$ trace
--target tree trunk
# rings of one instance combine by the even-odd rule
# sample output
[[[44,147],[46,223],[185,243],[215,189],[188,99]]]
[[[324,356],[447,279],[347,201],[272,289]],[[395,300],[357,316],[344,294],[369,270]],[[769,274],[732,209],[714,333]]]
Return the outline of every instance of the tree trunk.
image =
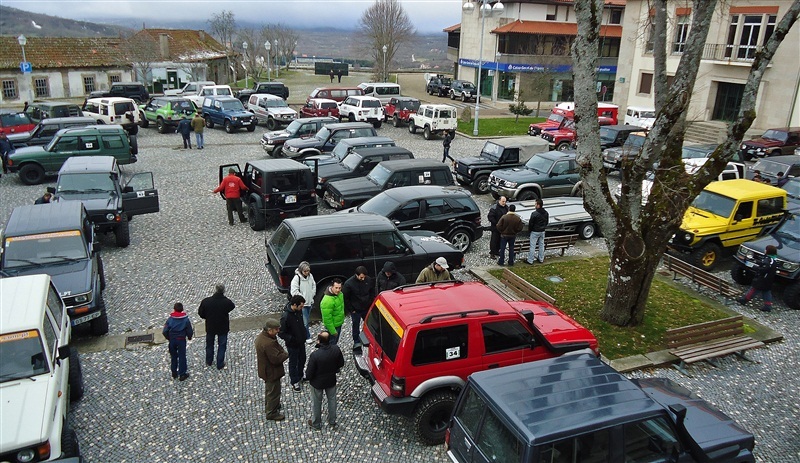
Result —
[[[652,247],[643,246],[639,237],[631,233],[620,236],[617,240],[618,244],[611,250],[610,263],[606,293],[606,300],[614,301],[613,305],[606,303],[600,313],[601,319],[617,326],[624,326],[639,325],[643,320],[647,301],[654,274],[660,260],[661,253],[655,252]],[[637,257],[629,256],[629,252],[638,253]]]

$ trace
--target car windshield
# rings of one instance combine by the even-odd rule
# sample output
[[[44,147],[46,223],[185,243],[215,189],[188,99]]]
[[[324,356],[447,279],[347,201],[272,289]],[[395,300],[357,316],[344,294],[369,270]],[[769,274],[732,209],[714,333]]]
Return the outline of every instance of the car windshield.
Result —
[[[551,113],[548,118],[548,121],[556,122],[560,124],[565,118],[564,116],[559,114]]]
[[[630,134],[625,142],[625,147],[632,147],[641,148],[644,144],[646,137],[641,135]]]
[[[481,152],[481,156],[493,161],[499,162],[501,156],[504,150],[504,147],[490,141],[487,141],[484,146]]]
[[[282,223],[275,232],[269,242],[269,246],[278,260],[282,263],[286,262],[286,260],[289,254],[295,246],[296,240],[292,234],[288,226]]]
[[[474,90],[475,88],[475,86],[470,82],[466,82],[462,83],[462,88],[465,90]]]
[[[392,172],[383,166],[379,164],[374,167],[367,177],[369,179],[373,182],[378,185],[384,185],[390,176]]]
[[[692,147],[683,147],[681,155],[682,159],[700,159],[709,157],[713,152],[715,150],[711,149],[711,150]]]
[[[362,102],[362,107],[367,108],[378,108],[382,106],[380,100],[364,99]]]
[[[273,108],[288,107],[287,103],[282,99],[270,99],[266,101],[266,107],[271,108]]]
[[[616,130],[601,126],[599,132],[600,137],[602,142],[603,141],[613,142],[616,138],[618,131]]]
[[[235,101],[225,101],[221,103],[221,106],[223,110],[235,111],[244,111],[244,108],[242,102],[238,100],[233,100]]]
[[[0,383],[34,376],[49,373],[49,367],[40,334],[38,330],[28,330],[0,335]]]
[[[94,173],[64,174],[59,176],[56,192],[60,194],[95,193],[102,193],[115,192],[116,190],[111,174],[105,172],[103,173]]]
[[[12,237],[7,237],[4,244],[3,263],[4,268],[24,267],[33,265],[50,264],[59,262],[80,260],[88,258],[86,245],[79,231],[67,231]]]
[[[782,188],[786,191],[789,197],[796,198],[800,199],[800,180],[796,180],[794,181],[789,181],[784,184]]]
[[[195,111],[191,101],[187,100],[182,101],[176,101],[172,102],[172,110],[176,112],[181,112],[179,111],[188,112],[193,112]]]
[[[703,190],[692,203],[692,206],[696,208],[713,214],[722,217],[728,218],[736,205],[736,200],[722,195],[705,190]]]
[[[554,161],[548,158],[542,157],[544,156],[534,155],[525,165],[526,168],[534,170],[540,173],[545,173],[549,172],[554,163]]]
[[[323,127],[313,136],[316,138],[322,141],[327,140],[330,135],[330,131],[327,127]]]
[[[759,159],[756,163],[751,170],[776,176],[778,172],[785,172],[789,167],[786,165],[766,159]]]
[[[792,215],[786,219],[775,232],[775,234],[788,238],[792,241],[800,241],[800,223],[798,223],[798,215]]]
[[[361,205],[357,208],[361,212],[373,213],[382,216],[387,217],[401,205],[398,201],[386,194],[379,194]]]
[[[770,129],[765,132],[762,136],[762,138],[776,140],[782,142],[786,142],[788,137],[788,133],[783,131],[779,131]]]
[[[640,111],[640,118],[655,118],[655,111]]]
[[[291,135],[295,135],[301,126],[304,122],[299,119],[297,119],[293,121],[284,129]]]
[[[397,105],[397,109],[404,110],[408,110],[416,112],[419,109],[420,103],[418,100],[400,100]]]
[[[363,158],[360,154],[356,153],[350,153],[341,161],[344,166],[351,170],[355,170],[361,162]]]

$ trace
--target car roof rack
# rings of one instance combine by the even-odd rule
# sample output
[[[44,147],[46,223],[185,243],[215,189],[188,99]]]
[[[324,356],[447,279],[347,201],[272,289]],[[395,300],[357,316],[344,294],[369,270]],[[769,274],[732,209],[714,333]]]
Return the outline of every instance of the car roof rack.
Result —
[[[433,282],[429,282],[415,283],[403,285],[396,288],[392,289],[393,292],[404,292],[402,291],[407,288],[426,287],[434,287],[441,284],[453,284],[460,285],[465,283],[460,280],[446,280]]]
[[[431,322],[434,318],[443,317],[447,317],[456,316],[460,318],[465,318],[467,315],[475,313],[486,313],[489,315],[500,315],[495,309],[479,309],[466,311],[456,312],[452,312],[440,314],[431,315],[420,320],[420,324],[425,324]]]

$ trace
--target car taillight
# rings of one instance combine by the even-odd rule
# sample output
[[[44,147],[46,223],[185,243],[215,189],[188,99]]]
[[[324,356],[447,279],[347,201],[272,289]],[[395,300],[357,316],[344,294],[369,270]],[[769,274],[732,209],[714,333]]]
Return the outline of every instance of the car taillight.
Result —
[[[481,226],[481,217],[479,216],[472,221],[474,222],[476,226]]]
[[[451,429],[448,425],[448,428],[446,428],[445,435],[445,448],[448,449],[450,448],[449,444],[450,438],[450,433]]]
[[[279,282],[281,287],[288,287],[290,286],[292,277],[288,275],[284,275],[282,273],[279,277]]]
[[[391,395],[394,397],[405,397],[405,378],[398,378],[392,375],[390,388],[391,390]]]

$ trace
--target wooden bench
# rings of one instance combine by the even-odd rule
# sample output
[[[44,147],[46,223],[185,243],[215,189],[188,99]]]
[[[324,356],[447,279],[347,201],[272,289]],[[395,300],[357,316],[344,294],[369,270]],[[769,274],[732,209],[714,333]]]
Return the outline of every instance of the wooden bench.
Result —
[[[503,293],[499,293],[508,300],[517,300],[521,299],[543,301],[555,306],[555,298],[554,298],[506,268],[503,271],[499,280],[503,285],[514,293],[510,299]]]
[[[673,272],[673,280],[676,280],[678,275],[686,277],[696,284],[698,289],[703,286],[718,292],[723,297],[726,304],[728,298],[735,298],[741,295],[742,291],[727,281],[699,268],[692,265],[674,256],[665,253],[662,258],[662,262],[668,271]]]
[[[573,234],[571,235],[547,236],[546,235],[544,240],[545,246],[545,251],[552,250],[560,250],[560,255],[563,256],[566,249],[575,245],[578,239],[578,234]],[[522,238],[515,241],[514,249],[517,254],[523,253],[528,254],[530,247],[530,240]]]
[[[733,353],[742,359],[753,362],[744,355],[745,350],[764,346],[764,343],[744,334],[744,326],[742,314],[734,317],[667,330],[665,336],[669,352],[680,359],[680,363],[673,366],[687,376],[691,376],[686,370],[686,365],[704,360],[716,367],[712,359]]]

